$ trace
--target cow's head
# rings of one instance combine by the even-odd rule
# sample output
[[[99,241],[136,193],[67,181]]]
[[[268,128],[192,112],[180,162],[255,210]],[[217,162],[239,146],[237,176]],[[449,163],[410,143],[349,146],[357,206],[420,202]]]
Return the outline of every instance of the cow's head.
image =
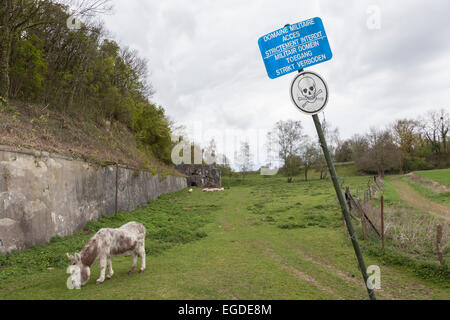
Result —
[[[67,256],[71,262],[71,269],[75,271],[71,274],[75,276],[79,274],[80,278],[80,282],[83,287],[89,280],[90,276],[90,267],[83,264],[80,253],[75,253],[75,255],[74,256],[67,253]],[[79,273],[78,271],[74,269],[79,269]],[[77,282],[79,281],[74,281]]]

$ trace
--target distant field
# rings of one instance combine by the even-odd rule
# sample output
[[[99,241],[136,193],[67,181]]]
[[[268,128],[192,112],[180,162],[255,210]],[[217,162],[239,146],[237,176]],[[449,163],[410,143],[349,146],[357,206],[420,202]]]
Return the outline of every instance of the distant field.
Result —
[[[440,170],[420,171],[419,171],[415,173],[423,177],[437,182],[447,186],[450,187],[450,169],[444,169]]]

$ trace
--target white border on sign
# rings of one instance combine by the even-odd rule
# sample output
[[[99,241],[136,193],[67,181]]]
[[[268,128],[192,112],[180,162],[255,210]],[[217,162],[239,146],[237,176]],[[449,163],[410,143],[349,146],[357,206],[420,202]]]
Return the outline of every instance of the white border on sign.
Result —
[[[328,103],[329,97],[329,91],[328,86],[325,80],[318,74],[314,72],[310,71],[303,71],[297,75],[293,80],[290,87],[290,92],[291,100],[294,104],[296,108],[302,112],[302,113],[310,115],[314,115],[318,114],[323,111],[326,107]],[[311,74],[317,77],[324,83],[326,91],[326,100],[323,106],[320,110],[313,112],[308,112],[300,108],[295,101],[294,97],[293,96],[293,87],[297,79],[306,74]]]

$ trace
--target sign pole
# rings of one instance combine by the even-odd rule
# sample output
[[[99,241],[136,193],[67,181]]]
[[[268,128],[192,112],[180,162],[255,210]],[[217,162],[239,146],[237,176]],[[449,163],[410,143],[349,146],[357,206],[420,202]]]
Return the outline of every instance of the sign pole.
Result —
[[[376,300],[374,290],[369,288],[367,271],[360,247],[358,243],[346,202],[339,184],[335,168],[328,148],[323,130],[317,114],[326,107],[328,100],[328,88],[323,78],[314,72],[303,72],[304,68],[331,60],[332,54],[322,20],[317,17],[292,25],[288,24],[284,27],[259,38],[258,43],[268,76],[273,79],[289,74],[298,70],[300,74],[294,79],[291,85],[291,100],[301,112],[312,115],[324,154],[348,230],[370,299]]]
[[[348,230],[355,252],[359,265],[360,270],[361,270],[368,293],[371,300],[377,300],[373,289],[369,289],[367,285],[368,277],[366,266],[364,261],[360,247],[356,238],[355,230],[354,230],[348,209],[341,189],[339,185],[335,168],[329,151],[325,137],[318,115],[312,115],[324,154],[332,179],[336,192],[343,214]]]

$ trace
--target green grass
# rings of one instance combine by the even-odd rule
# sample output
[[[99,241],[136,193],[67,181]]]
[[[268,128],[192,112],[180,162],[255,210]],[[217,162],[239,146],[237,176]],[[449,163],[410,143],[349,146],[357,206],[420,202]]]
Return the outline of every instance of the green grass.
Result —
[[[183,244],[206,237],[206,233],[201,229],[212,219],[212,213],[218,208],[213,204],[205,204],[191,203],[184,193],[179,193],[172,195],[163,195],[158,201],[150,202],[147,208],[137,210],[132,213],[120,213],[114,216],[104,217],[99,221],[88,223],[83,232],[64,238],[56,237],[47,245],[36,246],[24,252],[15,252],[5,256],[0,255],[0,289],[4,284],[6,279],[32,272],[41,272],[51,268],[62,268],[67,266],[68,261],[65,255],[66,252],[72,253],[79,252],[93,235],[101,228],[117,228],[131,221],[138,221],[144,224],[147,229],[146,251],[151,255],[157,255],[178,244]]]
[[[400,197],[395,189],[391,183],[391,180],[400,178],[400,176],[389,176],[385,178],[385,187],[383,192],[385,205],[393,207],[398,206],[409,207],[408,204],[403,201]]]
[[[192,195],[184,191],[165,196],[136,211],[103,218],[88,225],[85,232],[62,239],[56,239],[50,244],[0,258],[0,299],[367,299],[367,293],[364,287],[351,244],[342,223],[341,214],[331,182],[316,180],[305,182],[298,176],[292,184],[287,184],[285,178],[278,176],[266,178],[252,174],[245,179],[223,179],[228,189],[221,193],[204,193],[197,188]],[[65,272],[68,262],[64,252],[74,252],[82,248],[92,234],[83,234],[104,227],[117,227],[129,221],[139,221],[146,225],[148,232],[146,243],[148,253],[146,273],[127,276],[132,260],[128,257],[113,258],[114,278],[100,286],[94,284],[98,275],[98,261],[94,264],[90,281],[82,290],[68,290],[65,284],[68,276]],[[366,248],[366,265],[378,264],[382,271],[382,291],[377,293],[380,299],[450,299],[448,282],[422,279],[407,263],[396,263]],[[345,185],[363,189],[370,177],[345,177]]]
[[[443,169],[439,170],[421,171],[415,172],[415,173],[425,178],[435,181],[439,183],[447,186],[450,187],[450,169]]]
[[[424,186],[423,184],[412,181],[409,177],[403,177],[401,180],[411,186],[412,188],[423,196],[435,202],[437,202],[446,205],[450,205],[450,192],[436,192]]]

